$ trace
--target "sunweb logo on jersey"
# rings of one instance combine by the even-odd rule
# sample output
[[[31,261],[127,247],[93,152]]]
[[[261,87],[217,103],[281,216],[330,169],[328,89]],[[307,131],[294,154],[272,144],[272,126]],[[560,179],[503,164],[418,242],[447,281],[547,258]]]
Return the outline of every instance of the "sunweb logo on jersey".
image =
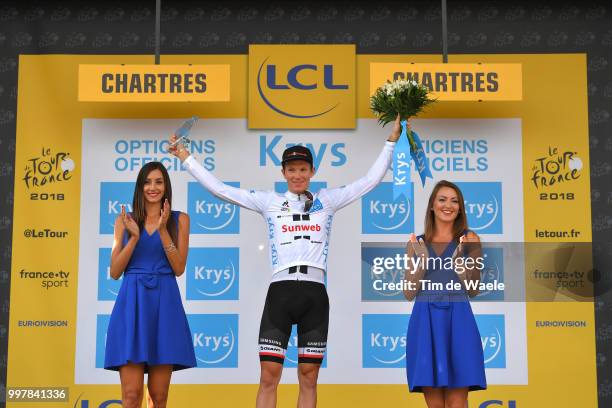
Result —
[[[370,192],[363,196],[361,201],[362,207],[362,234],[406,234],[414,230],[413,199],[413,188],[409,197],[401,196],[394,200],[393,197],[393,187],[391,182],[382,182]]]
[[[293,368],[298,366],[298,342],[297,325],[292,325],[292,329],[288,344],[284,362],[284,367]],[[321,365],[322,369],[327,367],[327,354],[326,352]]]
[[[469,228],[479,234],[503,234],[502,190],[502,186],[501,182],[461,182],[457,184],[463,193]]]
[[[239,300],[239,248],[233,247],[231,248],[190,248],[186,271],[187,278],[186,283],[186,300]]]
[[[110,315],[96,315],[96,342],[95,365],[96,368],[104,368],[105,353],[106,339],[107,331],[110,319]]]
[[[406,314],[364,314],[362,317],[362,363],[364,368],[405,368],[406,330],[410,316]]]
[[[111,301],[115,300],[119,292],[122,283],[123,275],[117,281],[110,276],[110,270],[111,248],[99,248],[98,269],[98,301]]]
[[[135,182],[100,182],[100,219],[99,234],[113,234],[115,221],[117,217],[121,212],[121,205],[124,205],[126,212],[131,212],[135,185]]]
[[[402,290],[398,288],[404,277],[405,270],[395,268],[395,264],[393,269],[385,267],[383,261],[390,258],[394,260],[397,255],[401,257],[406,253],[405,245],[401,245],[389,243],[375,243],[367,242],[361,244],[361,297],[362,301],[396,301],[405,302],[405,298]]]
[[[296,46],[274,45],[250,45],[249,50],[249,96],[248,119],[250,128],[355,128],[355,103],[354,99],[355,67],[355,45],[300,45]]]
[[[237,206],[224,201],[216,197],[196,182],[188,182],[188,211],[191,221],[191,234],[236,234],[240,232],[239,223],[240,208]],[[224,183],[234,187],[240,187],[239,182],[226,182]]]
[[[481,282],[486,284],[498,282],[499,283],[504,283],[504,262],[503,247],[487,247],[483,247],[484,267],[481,273]],[[500,289],[480,291],[475,299],[481,301],[499,301],[504,300],[504,291]]]
[[[484,356],[485,368],[506,368],[506,352],[505,317],[501,314],[488,314],[486,315],[476,315],[476,321],[480,333]]]
[[[197,363],[197,367],[206,368],[238,368],[238,314],[195,314],[193,315],[188,315],[188,322],[191,330]]]

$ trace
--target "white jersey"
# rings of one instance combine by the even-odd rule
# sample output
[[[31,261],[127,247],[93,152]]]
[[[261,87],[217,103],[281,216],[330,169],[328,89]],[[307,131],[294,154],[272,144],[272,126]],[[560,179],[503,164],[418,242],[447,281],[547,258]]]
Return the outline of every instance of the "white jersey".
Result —
[[[205,169],[190,155],[184,163],[188,172],[203,186],[218,198],[260,213],[266,221],[268,227],[269,253],[273,274],[283,271],[292,266],[305,265],[326,271],[330,235],[333,216],[335,212],[366,194],[380,183],[391,163],[395,142],[387,141],[378,158],[365,176],[343,187],[321,190],[313,196],[312,206],[308,211],[304,211],[307,195],[288,192],[281,194],[271,191],[260,191],[241,189],[223,183]]]

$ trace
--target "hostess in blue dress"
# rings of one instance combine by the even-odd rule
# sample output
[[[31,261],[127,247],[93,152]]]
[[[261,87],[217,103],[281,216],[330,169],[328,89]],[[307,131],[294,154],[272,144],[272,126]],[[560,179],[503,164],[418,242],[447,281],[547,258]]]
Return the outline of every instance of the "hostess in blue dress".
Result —
[[[470,391],[486,389],[483,349],[479,332],[467,293],[464,289],[456,290],[446,290],[447,282],[462,282],[453,269],[444,269],[444,259],[452,256],[458,244],[453,240],[440,255],[435,254],[433,247],[428,244],[429,258],[441,258],[442,263],[436,262],[425,274],[423,279],[444,284],[444,290],[436,290],[422,285],[416,297],[407,331],[406,344],[406,361],[408,385],[411,392],[423,392],[422,387],[438,387],[459,388],[468,387]]]
[[[175,275],[167,258],[158,231],[150,236],[144,228],[124,273],[123,280],[111,316],[107,332],[104,369],[115,370],[128,363],[144,363],[146,372],[149,366],[164,364],[172,364],[175,371],[196,366],[195,354],[191,335]],[[173,211],[172,215],[178,224],[179,211]],[[128,236],[127,230],[122,243],[127,244]]]

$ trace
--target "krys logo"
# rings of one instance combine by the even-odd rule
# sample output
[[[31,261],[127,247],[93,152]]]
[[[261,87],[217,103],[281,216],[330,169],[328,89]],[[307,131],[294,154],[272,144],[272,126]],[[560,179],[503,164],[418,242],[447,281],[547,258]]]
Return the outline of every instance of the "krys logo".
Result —
[[[405,253],[405,246],[397,246],[397,244],[362,243],[361,252],[361,297],[362,301],[398,301],[405,302],[405,298],[402,290],[398,288],[404,277],[405,269],[396,269],[394,265],[391,269],[384,266],[384,259],[395,259],[396,255],[403,256]],[[390,289],[390,284],[394,285]]]
[[[333,167],[343,166],[348,161],[344,151],[346,146],[345,143],[322,143],[318,144],[312,143],[287,143],[280,134],[270,138],[265,135],[260,135],[260,157],[259,166],[267,166],[268,160],[275,166],[281,166],[281,160],[283,151],[288,148],[298,145],[303,145],[310,149],[313,156],[313,165],[317,170],[322,163],[329,164]]]
[[[239,225],[239,218],[240,212],[239,207],[221,200],[214,196],[196,182],[188,182],[188,213],[191,219],[191,233],[196,234],[236,234],[240,232]],[[225,184],[235,187],[239,187],[239,182],[225,182]]]
[[[562,150],[557,147],[549,147],[547,153],[543,156],[536,159],[532,167],[532,173],[531,180],[537,189],[545,188],[564,183],[573,181],[577,179],[581,176],[581,172],[583,165],[582,160],[576,154],[577,152],[566,150]]]
[[[483,247],[484,264],[484,268],[481,273],[481,282],[485,284],[498,282],[499,283],[504,283],[504,261],[503,248],[491,248]],[[492,290],[480,291],[475,300],[497,301],[504,300],[504,290]]]
[[[483,349],[485,366],[487,368],[506,368],[506,351],[505,320],[504,315],[476,315],[476,320],[480,335]]]
[[[131,212],[135,183],[133,182],[100,182],[100,234],[113,234],[115,221],[117,217],[121,212],[121,205],[125,205],[126,212]]]
[[[297,119],[307,119],[322,116],[338,107],[340,102],[332,101],[323,106],[314,109],[310,112],[296,112],[290,107],[285,105],[281,102],[272,102],[273,94],[277,95],[292,92],[293,95],[297,91],[314,91],[318,89],[325,89],[335,91],[349,89],[349,85],[334,80],[334,64],[297,64],[284,69],[277,65],[271,57],[266,57],[259,67],[257,74],[257,88],[260,99],[271,109],[284,116]],[[280,95],[279,101],[290,95]]]
[[[25,165],[23,180],[28,190],[34,187],[41,187],[46,185],[62,183],[68,181],[72,178],[72,173],[75,168],[75,163],[70,157],[70,152],[55,152],[50,148],[42,148],[40,154],[29,159]]]
[[[409,319],[409,315],[403,314],[365,314],[362,318],[362,362],[364,368],[401,368],[405,366],[406,330]]]
[[[200,314],[198,315],[188,315],[188,321],[192,334],[194,348],[198,367],[205,368],[234,368],[238,367],[238,314]]]
[[[239,248],[190,248],[187,266],[186,296],[187,300],[239,300]]]
[[[393,186],[391,182],[382,182],[378,186],[368,193],[362,198],[362,234],[406,234],[414,230],[414,218],[412,208],[413,197],[412,188],[410,197],[407,199],[403,196],[398,197],[396,201],[393,198]]]
[[[106,301],[115,300],[119,292],[122,283],[123,275],[117,281],[110,276],[110,270],[111,248],[99,248],[99,258],[98,262],[99,266],[98,275],[98,301]]]
[[[95,367],[98,368],[104,368],[105,352],[106,339],[107,331],[110,319],[110,315],[97,315],[96,330],[96,344]]]
[[[502,190],[501,182],[461,182],[457,184],[463,193],[469,228],[479,234],[503,234]]]

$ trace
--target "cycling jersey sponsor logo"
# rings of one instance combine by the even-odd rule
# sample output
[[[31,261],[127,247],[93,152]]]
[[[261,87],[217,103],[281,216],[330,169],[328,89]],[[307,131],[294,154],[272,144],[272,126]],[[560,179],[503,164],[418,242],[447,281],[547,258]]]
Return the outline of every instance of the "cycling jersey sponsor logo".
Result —
[[[502,190],[502,182],[459,182],[456,183],[463,193],[469,228],[479,234],[503,234]]]
[[[382,182],[371,191],[362,197],[362,234],[406,234],[414,230],[414,217],[412,208],[413,198],[412,188],[410,197],[401,196],[394,200],[393,197],[393,182]]]
[[[104,368],[105,352],[106,339],[107,331],[110,319],[110,315],[96,315],[96,341],[95,364],[95,368]]]
[[[239,223],[240,210],[238,206],[226,202],[216,197],[196,182],[188,182],[188,213],[191,219],[191,234],[236,234],[240,232]],[[224,182],[233,187],[240,187],[239,182]]]
[[[364,314],[362,317],[362,366],[365,368],[405,368],[406,333],[406,329],[408,325],[409,315],[405,314]]]
[[[401,283],[404,277],[404,270],[384,268],[381,273],[375,273],[374,265],[379,266],[378,264],[381,259],[394,258],[398,255],[402,257],[405,253],[405,245],[400,246],[396,244],[374,243],[362,243],[361,250],[361,297],[362,301],[398,301],[405,302],[405,298],[402,290],[398,290],[389,284]]]
[[[484,267],[481,273],[481,282],[486,284],[498,282],[499,283],[504,283],[504,261],[503,248],[491,248],[483,247]],[[497,301],[504,300],[504,291],[500,289],[492,289],[490,290],[480,291],[475,300]]]
[[[281,226],[281,232],[285,233],[288,232],[317,232],[321,231],[321,227],[319,224],[301,225],[287,225],[285,224]]]
[[[99,248],[98,273],[98,301],[110,301],[115,300],[119,292],[122,283],[123,275],[117,280],[111,278],[110,273],[111,248]]]
[[[297,325],[293,325],[291,334],[289,340],[287,350],[285,356],[284,367],[294,368],[298,366],[298,355],[300,354],[300,350],[298,347],[298,342]],[[308,347],[312,351],[319,352],[324,355],[323,362],[322,360],[321,368],[327,368],[327,358],[326,353],[324,354],[325,349],[324,347],[320,347],[316,348]]]
[[[100,182],[100,219],[99,234],[114,234],[114,228],[116,217],[121,213],[121,206],[124,205],[126,212],[131,212],[135,183],[133,182]]]
[[[233,247],[231,248],[190,248],[189,253],[186,270],[186,296],[187,300],[239,300],[239,248]]]
[[[197,364],[199,368],[238,368],[238,314],[194,314],[187,316],[192,335]]]
[[[506,368],[506,347],[505,324],[505,316],[501,314],[488,314],[484,315],[476,315],[476,321],[480,335],[484,356],[485,368]]]

